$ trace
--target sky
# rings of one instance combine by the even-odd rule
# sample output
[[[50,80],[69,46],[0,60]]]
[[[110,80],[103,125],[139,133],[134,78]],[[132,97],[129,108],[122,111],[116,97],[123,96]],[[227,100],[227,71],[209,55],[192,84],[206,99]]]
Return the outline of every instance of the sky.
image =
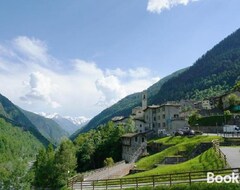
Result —
[[[27,0],[0,0],[0,93],[22,108],[33,112],[58,113],[65,116],[84,116],[90,118],[127,95],[144,90],[159,80],[175,71],[192,65],[200,57],[223,39],[240,27],[240,0],[234,0],[93,0],[43,0],[39,1]]]

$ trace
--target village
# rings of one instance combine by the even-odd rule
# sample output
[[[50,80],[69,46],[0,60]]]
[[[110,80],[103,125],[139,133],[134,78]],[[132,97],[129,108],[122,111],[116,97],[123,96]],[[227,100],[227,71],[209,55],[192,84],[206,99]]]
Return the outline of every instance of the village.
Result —
[[[134,163],[141,157],[147,154],[147,141],[152,138],[179,135],[184,134],[180,132],[188,132],[189,136],[195,134],[194,130],[199,133],[218,133],[223,132],[223,126],[227,124],[233,124],[237,126],[240,126],[238,111],[240,111],[240,106],[235,101],[240,98],[240,93],[237,89],[228,93],[226,93],[220,96],[208,98],[201,101],[186,100],[167,102],[160,105],[148,105],[148,98],[147,91],[142,91],[142,106],[135,107],[132,111],[132,113],[129,117],[117,116],[111,119],[116,124],[120,124],[124,125],[128,122],[129,118],[134,121],[135,129],[134,133],[128,133],[122,136],[122,159],[130,163]],[[226,121],[226,119],[220,124],[216,123],[215,126],[201,126],[197,123],[191,126],[189,123],[189,118],[193,113],[206,118],[212,116],[224,116],[231,113],[235,113],[230,121]]]

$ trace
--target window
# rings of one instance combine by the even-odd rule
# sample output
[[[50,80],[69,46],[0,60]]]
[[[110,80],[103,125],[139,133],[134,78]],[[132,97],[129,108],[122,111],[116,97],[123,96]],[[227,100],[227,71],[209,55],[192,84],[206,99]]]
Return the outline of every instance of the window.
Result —
[[[156,116],[155,117],[154,115],[153,120],[156,121]]]
[[[140,127],[142,127],[142,124],[140,124]]]
[[[153,128],[155,128],[155,124],[154,123],[152,124]]]
[[[145,142],[145,138],[143,136],[142,138],[142,142]]]
[[[163,127],[166,127],[166,123],[164,121],[163,123]]]
[[[136,143],[138,141],[138,137],[136,135],[135,140]]]
[[[140,130],[140,133],[142,133],[142,130]]]
[[[165,119],[165,114],[163,114],[163,119]]]

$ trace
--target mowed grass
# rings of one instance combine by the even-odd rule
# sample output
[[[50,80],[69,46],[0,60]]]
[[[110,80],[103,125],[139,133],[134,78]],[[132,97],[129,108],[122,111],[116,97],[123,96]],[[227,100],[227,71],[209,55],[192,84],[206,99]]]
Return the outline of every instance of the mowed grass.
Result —
[[[140,169],[148,170],[152,169],[156,167],[156,164],[160,164],[166,156],[173,156],[178,154],[178,152],[185,151],[186,151],[186,154],[189,154],[196,146],[202,142],[210,142],[215,139],[223,140],[222,139],[222,137],[216,136],[200,136],[186,137],[179,136],[175,137],[167,137],[156,140],[155,141],[155,142],[164,144],[165,145],[174,145],[156,154],[154,154],[146,157],[139,160],[136,164],[137,168]]]
[[[195,183],[197,184],[187,185],[174,185],[170,187],[171,186],[161,186],[154,188],[150,187],[146,187],[138,188],[140,190],[239,190],[240,188],[239,184],[234,184],[230,183],[230,184],[223,183],[219,184],[215,183],[214,184],[200,183]],[[128,190],[135,190],[135,188],[131,188],[129,189],[125,189]]]
[[[179,164],[167,165],[161,165],[156,168],[143,172],[127,176],[127,178],[148,176],[164,174],[170,174],[193,171],[211,170],[218,169],[223,169],[224,167],[224,161],[218,158],[218,157],[212,147],[210,149],[206,151],[200,155],[192,159],[185,162]]]

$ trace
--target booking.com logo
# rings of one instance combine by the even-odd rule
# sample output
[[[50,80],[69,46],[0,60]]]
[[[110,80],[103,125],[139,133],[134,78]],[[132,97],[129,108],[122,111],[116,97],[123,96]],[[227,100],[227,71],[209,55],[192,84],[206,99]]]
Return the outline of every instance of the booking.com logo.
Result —
[[[207,175],[207,183],[238,183],[239,185],[240,181],[239,178],[239,174],[232,172],[232,174],[228,175],[223,175],[225,176],[220,175],[216,175],[215,177],[215,174],[211,172],[208,172]]]

